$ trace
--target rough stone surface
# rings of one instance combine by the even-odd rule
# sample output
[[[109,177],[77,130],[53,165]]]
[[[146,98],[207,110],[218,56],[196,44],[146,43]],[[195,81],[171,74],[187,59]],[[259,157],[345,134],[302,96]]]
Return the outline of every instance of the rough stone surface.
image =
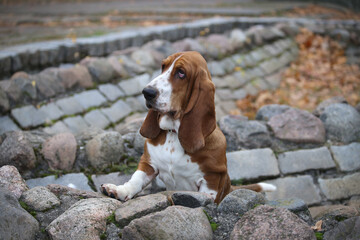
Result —
[[[26,184],[31,188],[38,186],[46,186],[50,184],[57,184],[77,189],[83,190],[92,191],[92,190],[88,184],[88,180],[86,176],[82,173],[69,173],[71,174],[66,174],[61,176],[57,178],[53,175],[42,178],[37,178],[26,180]]]
[[[332,158],[329,150],[325,147],[321,147],[316,149],[302,150],[295,151],[282,153],[278,155],[279,165],[280,169],[282,173],[286,174],[305,171],[305,170],[316,169],[322,170],[325,169],[335,168],[336,166]]]
[[[275,208],[268,206],[260,206],[246,213],[236,224],[230,238],[231,240],[238,239],[250,239],[248,240],[263,239],[265,234],[267,239],[296,239],[301,240],[310,239],[315,240],[316,238],[314,233],[310,226],[308,225],[288,210],[283,208]]]
[[[236,131],[237,141],[239,143],[241,147],[243,147],[247,149],[260,148],[269,147],[271,146],[271,142],[270,135],[267,129],[266,125],[261,122],[257,121],[242,121],[244,122],[239,122],[239,126],[238,124]]]
[[[147,74],[143,74],[128,80],[121,81],[119,84],[119,86],[127,96],[142,94],[141,93],[144,87],[148,84],[150,80],[150,76]]]
[[[8,165],[7,165],[0,167],[0,188],[1,188],[7,192],[12,194],[17,198],[15,199],[19,199],[21,195],[24,191],[28,190],[28,188],[25,182],[22,178],[16,167]]]
[[[339,178],[327,179],[319,178],[319,184],[322,191],[328,199],[333,200],[339,199],[348,198],[354,195],[359,195],[360,193],[359,183],[360,179],[360,172],[356,173]]]
[[[186,207],[195,208],[203,206],[205,206],[214,202],[214,199],[209,196],[208,194],[197,192],[184,191],[182,192],[176,192],[171,195],[172,202],[176,205],[180,205]]]
[[[63,121],[66,126],[72,133],[76,135],[79,134],[85,130],[87,130],[89,127],[88,123],[80,116],[76,116],[74,117],[70,117],[63,120]]]
[[[43,112],[45,115],[45,122],[47,123],[51,123],[51,121],[56,120],[63,116],[64,116],[64,114],[55,103],[49,103],[39,108],[38,112]]]
[[[227,151],[234,151],[239,149],[239,147],[237,143],[236,130],[241,124],[243,121],[247,121],[247,118],[239,115],[228,115],[223,117],[222,117],[219,122],[219,126],[226,138],[227,142]]]
[[[110,123],[110,122],[100,110],[96,109],[89,112],[84,115],[84,120],[88,123],[90,127],[97,127],[103,129],[109,125]]]
[[[76,114],[81,112],[85,110],[84,109],[76,99],[72,96],[73,97],[69,97],[57,100],[55,103],[64,113],[64,114],[69,115]]]
[[[121,157],[123,153],[123,141],[120,134],[117,132],[106,132],[101,134],[100,134],[95,137],[86,144],[86,153],[89,161],[92,166],[96,168],[100,168],[108,165],[112,163],[119,163]]]
[[[95,81],[104,83],[109,81],[110,80],[116,75],[115,71],[112,66],[106,59],[98,58],[94,58],[94,60],[90,61],[87,66],[90,73]]]
[[[351,144],[343,146],[331,146],[330,148],[335,160],[339,166],[341,171],[352,171],[360,169],[360,143],[351,143]]]
[[[24,202],[32,209],[36,211],[44,211],[56,206],[60,205],[60,201],[55,194],[54,194],[47,188],[42,186],[38,186],[31,189],[23,193],[20,200]]]
[[[78,239],[76,240],[85,239],[83,240],[99,239],[101,234],[106,230],[106,218],[111,215],[114,210],[121,205],[121,202],[114,199],[106,198],[94,198],[88,199],[81,200],[72,206],[65,212],[53,221],[46,229],[51,239]]]
[[[70,132],[70,131],[66,125],[61,121],[57,121],[55,124],[49,127],[44,128],[43,131],[48,134],[53,135],[61,133]]]
[[[307,204],[311,204],[320,203],[321,199],[320,195],[314,184],[312,177],[308,175],[304,175],[306,176],[291,177],[279,178],[275,180],[265,182],[270,183],[277,187],[277,190],[273,192],[267,192],[266,197],[270,200],[282,199],[287,198],[298,198],[304,200]]]
[[[344,240],[342,239],[351,240],[355,240],[359,239],[360,233],[360,217],[355,217],[348,219],[339,223],[335,228],[329,231],[325,232],[324,237],[324,239],[333,240]]]
[[[33,148],[31,144],[23,132],[18,131],[14,132],[10,132],[5,134],[5,138],[2,142],[0,148],[0,166],[7,165],[12,165],[16,167],[20,172],[23,171],[34,168],[37,161],[35,155]]]
[[[11,110],[11,114],[16,120],[20,125],[23,128],[35,127],[39,125],[44,124],[46,119],[46,115],[45,112],[40,111],[30,104],[29,106],[28,106],[17,108]]]
[[[266,105],[262,107],[257,111],[256,116],[256,120],[266,121],[270,120],[273,116],[279,115],[292,108],[286,105],[270,104],[271,105]]]
[[[169,206],[170,204],[168,201],[166,196],[162,194],[154,194],[145,196],[133,199],[126,202],[117,208],[115,212],[115,219],[119,224],[121,228],[127,225],[134,219],[142,217],[151,213],[157,212],[163,210]]]
[[[265,204],[273,207],[277,207],[284,208],[294,213],[295,214],[305,222],[310,225],[313,225],[313,220],[307,205],[306,204],[302,199],[296,198],[290,198],[286,199],[282,199],[265,202],[267,203]]]
[[[42,153],[44,157],[47,161],[51,169],[64,170],[71,170],[75,161],[76,155],[77,145],[76,140],[73,134],[69,133],[60,133],[46,140],[43,144],[42,149]]]
[[[108,108],[104,108],[100,110],[104,113],[104,114],[112,123],[116,123],[117,122],[131,113],[132,109],[122,100],[118,100],[118,101]]]
[[[31,240],[35,239],[35,235],[39,228],[39,223],[25,210],[21,207],[16,198],[16,197],[11,194],[4,192],[1,188],[0,193],[0,213],[0,235],[2,239],[18,239]]]
[[[9,116],[2,116],[4,117],[0,117],[0,135],[6,132],[13,131],[21,130],[19,128]]]
[[[64,68],[59,70],[59,77],[64,87],[64,88],[68,89],[79,86],[86,88],[93,86],[93,82],[91,76],[86,67],[79,65],[74,66],[76,67],[70,68]]]
[[[123,239],[200,239],[212,239],[213,234],[208,220],[202,209],[199,208],[193,209],[180,206],[172,206],[160,212],[154,213],[132,221],[128,226],[124,228],[123,235]]]
[[[227,158],[227,163],[228,173],[231,180],[246,179],[256,179],[262,177],[271,177],[278,176],[280,172],[279,171],[276,158],[272,150],[267,148],[265,149],[243,150],[244,151],[231,152],[226,154]]]
[[[268,121],[268,125],[272,128],[276,137],[282,140],[284,140],[301,143],[321,143],[325,142],[325,130],[324,126],[320,120],[309,113],[305,111],[296,109],[290,109],[279,115],[274,116]]]
[[[87,109],[91,107],[96,107],[101,105],[105,103],[106,101],[106,100],[101,93],[97,90],[90,90],[77,94],[75,94],[74,97],[81,106],[85,109]]]
[[[7,112],[10,108],[10,104],[6,94],[6,92],[4,92],[4,91],[0,86],[0,112]]]
[[[320,116],[320,118],[323,122],[326,130],[326,134],[327,138],[336,141],[347,143],[360,139],[360,113],[354,108],[348,104],[336,103],[329,106],[325,108],[323,112]]]
[[[104,94],[107,99],[111,101],[114,101],[120,97],[125,96],[125,95],[116,85],[112,84],[103,84],[99,86],[99,91],[103,94]]]
[[[326,107],[327,107],[333,104],[338,103],[342,103],[347,104],[347,102],[345,98],[341,96],[336,96],[321,102],[316,108],[313,112],[314,115],[319,117],[324,111]]]

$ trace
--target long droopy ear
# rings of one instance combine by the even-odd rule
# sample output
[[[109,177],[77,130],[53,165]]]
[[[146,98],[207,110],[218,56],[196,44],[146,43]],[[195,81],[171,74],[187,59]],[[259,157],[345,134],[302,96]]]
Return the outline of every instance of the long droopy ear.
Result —
[[[152,109],[150,109],[141,127],[140,132],[140,133],[143,137],[151,139],[155,139],[159,134],[161,130],[159,126],[159,113],[156,111]]]
[[[199,150],[205,146],[205,138],[211,134],[216,129],[216,122],[214,98],[215,88],[211,80],[210,74],[207,69],[201,68],[195,78],[193,82],[192,88],[189,93],[189,101],[185,109],[184,114],[182,117],[178,133],[180,142],[185,151],[189,153],[193,153]]]

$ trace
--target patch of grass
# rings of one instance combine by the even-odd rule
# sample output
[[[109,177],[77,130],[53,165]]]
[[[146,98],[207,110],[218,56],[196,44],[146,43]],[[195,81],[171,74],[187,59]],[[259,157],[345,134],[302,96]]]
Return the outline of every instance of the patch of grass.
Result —
[[[347,218],[343,216],[335,216],[335,220],[339,222],[346,220]]]
[[[212,217],[203,209],[203,211],[207,217],[210,223],[210,225],[212,229],[213,233],[218,227],[217,223],[213,221]]]
[[[256,207],[263,205],[261,204],[256,204],[251,208],[253,209],[258,208]]]
[[[316,239],[319,240],[323,240],[323,233],[319,232],[315,232]]]
[[[231,180],[231,185],[235,186],[242,185],[243,185],[243,179],[238,179],[236,180]]]
[[[120,227],[119,223],[117,223],[115,217],[115,213],[113,213],[108,217],[106,219],[106,223],[108,224],[112,223],[116,225],[118,227]]]
[[[100,234],[100,239],[103,240],[107,239],[107,236],[105,232],[104,232]]]
[[[23,209],[24,209],[28,212],[29,212],[35,219],[37,215],[36,211],[34,211],[24,202],[20,200],[19,203]]]

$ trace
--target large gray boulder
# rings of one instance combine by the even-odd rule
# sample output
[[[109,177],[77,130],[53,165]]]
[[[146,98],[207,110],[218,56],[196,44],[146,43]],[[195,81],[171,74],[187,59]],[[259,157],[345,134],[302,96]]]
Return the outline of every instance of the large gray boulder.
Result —
[[[331,230],[326,232],[323,236],[324,236],[324,239],[331,240],[355,240],[359,239],[360,233],[360,217],[355,217],[348,219],[339,223],[335,228]]]
[[[16,198],[11,194],[7,193],[1,189],[0,190],[0,226],[0,239],[16,239],[31,240],[35,239],[35,235],[39,228],[39,224],[34,217],[21,207]]]
[[[231,234],[230,238],[231,240],[240,239],[246,239],[250,240],[263,239],[276,240],[280,239],[305,240],[309,239],[314,240],[316,239],[314,232],[309,226],[294,214],[288,210],[283,208],[275,208],[268,206],[260,206],[247,212],[236,224]]]
[[[356,109],[351,106],[347,104],[339,103],[330,105],[325,108],[323,112],[320,116],[320,118],[323,122],[326,130],[326,135],[328,139],[340,142],[349,143],[358,140],[360,137],[360,113]]]
[[[192,209],[180,206],[172,206],[160,212],[154,213],[132,221],[128,226],[123,229],[123,240],[130,239],[192,239],[201,240],[212,239],[213,235],[209,220],[201,208]]]
[[[121,202],[117,200],[108,198],[93,198],[89,199],[85,199],[81,200],[72,206],[65,212],[53,221],[46,229],[51,239],[55,240],[57,239],[90,240],[100,239],[100,234],[106,231],[106,218],[110,216],[114,212],[116,208],[120,206]]]
[[[8,165],[6,165],[0,168],[0,187],[4,189],[6,191],[12,193],[18,200],[24,191],[28,190],[28,187],[25,182],[16,168],[16,167]]]

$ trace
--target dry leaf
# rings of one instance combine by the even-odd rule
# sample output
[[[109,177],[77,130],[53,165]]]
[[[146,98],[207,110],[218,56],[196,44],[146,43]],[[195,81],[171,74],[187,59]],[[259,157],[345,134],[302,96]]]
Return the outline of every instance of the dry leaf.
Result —
[[[321,231],[322,230],[321,226],[322,228],[322,220],[320,220],[316,222],[315,226],[313,226],[310,228],[316,231]]]

